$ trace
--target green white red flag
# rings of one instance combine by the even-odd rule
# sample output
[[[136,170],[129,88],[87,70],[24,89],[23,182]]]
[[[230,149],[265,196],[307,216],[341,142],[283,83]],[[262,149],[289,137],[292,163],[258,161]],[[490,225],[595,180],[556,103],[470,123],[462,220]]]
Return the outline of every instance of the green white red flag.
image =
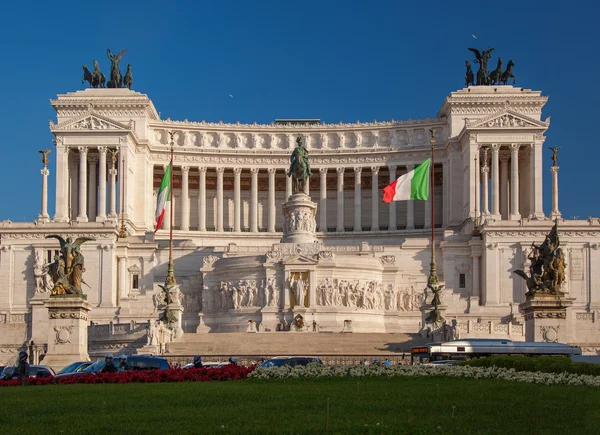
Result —
[[[155,232],[159,230],[162,226],[165,214],[168,201],[171,201],[171,179],[172,161],[168,166],[166,170],[159,189],[157,199],[157,205],[155,217],[156,219],[156,225]]]
[[[383,202],[389,202],[405,200],[428,200],[429,196],[429,174],[431,159],[428,159],[414,169],[403,175],[383,189]]]

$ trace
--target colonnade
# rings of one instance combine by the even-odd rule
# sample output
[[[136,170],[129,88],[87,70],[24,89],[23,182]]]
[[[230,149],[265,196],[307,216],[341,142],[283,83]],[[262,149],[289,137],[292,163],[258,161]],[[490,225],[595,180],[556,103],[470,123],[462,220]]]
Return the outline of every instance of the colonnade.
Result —
[[[492,144],[481,146],[479,164],[477,169],[480,174],[481,193],[476,190],[477,203],[475,205],[481,216],[497,220],[520,220],[523,213],[529,212],[527,216],[539,218],[543,216],[542,205],[541,180],[541,150],[537,149],[540,145],[532,144]],[[525,150],[529,145],[529,164],[524,168],[520,168],[519,161],[526,161],[518,155]],[[521,197],[523,195],[529,198],[529,203],[525,204]],[[476,178],[476,186],[479,186],[479,182]]]
[[[63,147],[57,151],[56,213],[54,217],[54,221],[68,221],[73,219],[79,222],[97,221],[98,222],[117,217],[117,177],[118,171],[116,163],[118,159],[112,158],[109,165],[107,165],[107,154],[113,150],[105,146],[91,147],[80,146],[76,148]],[[108,199],[107,196],[107,183],[108,181]],[[97,151],[93,155],[90,151]],[[107,169],[109,177],[107,181]]]
[[[285,176],[285,168],[249,168],[250,184],[248,226],[242,229],[242,216],[243,204],[241,192],[242,168],[211,167],[182,165],[174,168],[174,173],[181,176],[181,182],[176,184],[179,188],[174,201],[181,201],[176,210],[179,230],[190,231],[191,209],[191,198],[197,194],[197,220],[198,226],[193,228],[199,231],[213,230],[217,232],[225,232],[224,213],[226,200],[224,190],[224,180],[226,175],[233,176],[233,227],[228,230],[235,232],[248,231],[254,233],[261,230],[273,233],[277,231],[276,226],[277,213],[281,212],[280,205],[276,200],[276,175]],[[318,204],[318,214],[317,229],[321,232],[332,231],[342,233],[349,230],[345,203],[348,199],[344,193],[347,174],[354,174],[353,218],[350,231],[359,232],[368,226],[368,217],[363,214],[363,167],[344,167],[332,168],[313,168],[313,179],[319,177],[319,191],[312,193],[311,199]],[[371,211],[369,231],[380,231],[380,215],[381,207],[389,208],[387,227],[383,224],[384,230],[393,231],[398,230],[396,207],[396,203],[383,204],[379,180],[379,173],[382,166],[371,166],[370,170],[371,182]],[[263,185],[267,189],[266,202],[266,223],[259,228],[259,174],[268,174],[268,182]],[[415,229],[415,213],[413,201],[407,201],[405,230]],[[336,177],[336,197],[335,202],[328,201],[328,193],[335,189],[327,189],[328,174],[333,172]],[[207,228],[207,200],[214,200],[216,208],[213,227]],[[425,223],[419,227],[431,228],[431,201],[425,201]],[[215,197],[207,197],[207,171],[217,178],[213,181]],[[396,179],[397,165],[388,165],[389,178],[384,184],[390,183]],[[190,170],[198,180],[197,191],[190,193]],[[292,194],[292,180],[286,176],[285,191],[286,198]],[[334,223],[328,219],[327,207],[335,206],[336,210]],[[162,177],[167,166],[163,164],[161,170],[155,173],[156,180]],[[401,167],[405,172],[414,169],[414,164]],[[167,229],[171,222],[166,218],[162,228]],[[305,192],[310,195],[310,188],[307,182]],[[156,195],[156,185],[152,191]]]

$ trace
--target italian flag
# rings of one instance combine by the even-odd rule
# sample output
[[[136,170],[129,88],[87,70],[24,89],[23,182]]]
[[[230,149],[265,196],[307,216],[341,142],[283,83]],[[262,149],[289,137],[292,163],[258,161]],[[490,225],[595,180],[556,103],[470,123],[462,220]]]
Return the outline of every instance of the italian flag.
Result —
[[[168,200],[171,201],[171,187],[170,182],[171,178],[172,162],[168,165],[163,178],[158,192],[156,214],[155,212],[156,224],[155,232],[159,230],[162,226]]]
[[[389,202],[405,200],[428,200],[429,196],[429,172],[431,159],[428,159],[412,170],[403,175],[383,189],[383,202]]]

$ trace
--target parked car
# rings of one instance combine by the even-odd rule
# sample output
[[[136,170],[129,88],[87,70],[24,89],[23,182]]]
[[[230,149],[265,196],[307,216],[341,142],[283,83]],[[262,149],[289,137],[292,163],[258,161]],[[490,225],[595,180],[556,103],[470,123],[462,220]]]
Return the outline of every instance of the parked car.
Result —
[[[258,368],[265,368],[287,366],[305,366],[312,363],[317,364],[323,364],[321,360],[317,357],[305,356],[284,356],[280,357],[275,357],[263,362]]]
[[[127,357],[127,363],[129,367],[129,370],[169,370],[170,366],[168,362],[165,358],[155,356],[145,355],[131,355]]]
[[[203,368],[220,368],[226,366],[230,364],[230,362],[220,362],[210,361],[204,362],[203,360],[202,364]],[[193,363],[189,363],[182,368],[186,369],[193,368],[194,364]]]
[[[43,365],[30,365],[29,370],[29,377],[51,377],[55,376],[55,372],[51,367]],[[0,379],[5,380],[15,379],[16,377],[14,374],[16,367],[14,366],[9,366],[4,369],[1,374]]]
[[[131,355],[126,359],[130,370],[166,370],[170,369],[168,362],[165,358],[146,355]],[[106,364],[105,359],[100,357],[96,362],[93,363],[83,370],[67,373],[57,375],[57,378],[76,376],[93,373],[100,373]]]
[[[86,362],[82,361],[80,362],[76,362],[71,364],[59,371],[57,375],[59,375],[67,373],[77,372],[81,372],[94,363],[89,361]]]

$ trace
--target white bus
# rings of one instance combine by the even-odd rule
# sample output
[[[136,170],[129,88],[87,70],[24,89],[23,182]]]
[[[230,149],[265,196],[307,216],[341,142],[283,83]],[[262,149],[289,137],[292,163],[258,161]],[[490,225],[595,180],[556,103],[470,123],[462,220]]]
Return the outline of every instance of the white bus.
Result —
[[[515,342],[505,339],[460,339],[455,341],[425,344],[411,349],[411,364],[437,363],[442,364],[446,361],[459,361],[473,358],[506,355],[538,356],[542,355],[571,357],[575,355],[581,355],[581,348],[560,343],[530,342]]]

